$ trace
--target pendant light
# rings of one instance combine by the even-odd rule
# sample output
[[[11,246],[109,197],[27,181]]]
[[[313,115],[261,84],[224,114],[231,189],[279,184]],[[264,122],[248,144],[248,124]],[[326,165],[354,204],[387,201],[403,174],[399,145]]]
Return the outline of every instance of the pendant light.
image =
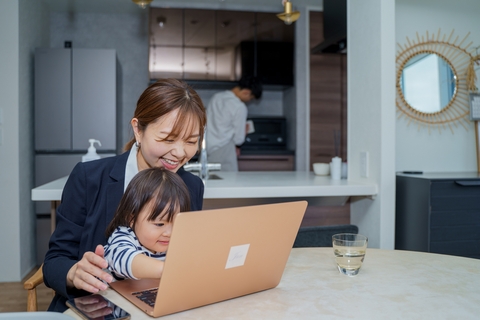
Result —
[[[284,12],[282,13],[277,14],[277,17],[285,22],[285,24],[289,25],[296,21],[300,16],[300,12],[298,11],[293,11],[292,13],[292,3],[288,0],[283,0],[284,6]]]
[[[153,1],[151,0],[131,0],[136,4],[141,8],[144,9]]]

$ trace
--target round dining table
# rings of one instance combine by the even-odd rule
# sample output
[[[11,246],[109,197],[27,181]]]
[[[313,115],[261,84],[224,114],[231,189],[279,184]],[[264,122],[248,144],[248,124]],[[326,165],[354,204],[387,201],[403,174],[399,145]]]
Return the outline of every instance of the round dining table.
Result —
[[[332,248],[293,248],[280,283],[276,288],[161,317],[165,319],[423,319],[480,319],[480,260],[454,256],[420,252],[395,250],[367,249],[363,265],[358,275],[351,277],[339,273],[335,263]],[[133,319],[152,319],[113,290],[108,289],[101,293],[107,298],[129,312]],[[64,312],[80,320],[70,309]]]

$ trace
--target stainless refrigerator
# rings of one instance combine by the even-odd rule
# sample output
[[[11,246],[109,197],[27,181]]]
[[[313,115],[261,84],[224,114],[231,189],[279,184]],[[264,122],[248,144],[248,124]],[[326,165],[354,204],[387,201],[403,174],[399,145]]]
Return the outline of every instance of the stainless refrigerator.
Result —
[[[35,131],[35,186],[39,186],[49,182],[68,175],[76,164],[81,161],[89,146],[88,140],[92,138],[101,141],[101,147],[97,147],[97,152],[103,157],[116,155],[116,95],[117,91],[116,78],[116,54],[114,49],[38,48],[35,52]],[[37,202],[35,211],[37,215],[37,262],[42,262],[47,247],[50,234],[50,202]]]

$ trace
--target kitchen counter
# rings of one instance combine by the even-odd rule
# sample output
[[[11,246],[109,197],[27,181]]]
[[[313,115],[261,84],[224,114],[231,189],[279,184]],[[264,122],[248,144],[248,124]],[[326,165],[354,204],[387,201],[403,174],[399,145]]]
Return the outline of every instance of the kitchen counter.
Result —
[[[270,197],[274,198],[293,197],[311,197],[334,196],[374,196],[377,192],[377,186],[374,184],[358,183],[346,180],[331,180],[329,176],[317,176],[310,172],[289,171],[283,172],[215,172],[211,173],[221,177],[221,180],[207,180],[205,184],[205,199],[224,198],[257,198]]]
[[[294,200],[298,198],[309,200],[309,204],[324,205],[338,205],[346,202],[350,196],[371,197],[377,195],[378,189],[377,184],[357,182],[348,180],[331,180],[329,176],[317,176],[310,172],[284,172],[212,172],[211,174],[221,177],[222,179],[206,180],[204,199],[207,204],[217,201],[219,205],[223,203],[233,206],[240,204],[245,205],[244,199],[249,199],[249,204],[269,203]],[[68,177],[64,177],[33,189],[32,188],[32,201],[60,201],[63,188]]]
[[[360,197],[374,197],[378,192],[377,184],[357,182],[346,180],[331,180],[329,176],[317,176],[312,172],[282,171],[257,172],[212,172],[211,175],[220,177],[222,179],[212,179],[205,182],[203,209],[210,209],[244,206],[301,200],[307,200],[310,206],[343,206],[351,196]],[[66,176],[32,189],[30,198],[34,201],[51,201],[51,230],[53,231],[56,224],[55,217],[57,208],[60,203],[63,189],[68,177]]]
[[[64,186],[69,176],[66,176],[50,182],[35,188],[31,190],[31,199],[34,201],[60,201],[63,189]]]

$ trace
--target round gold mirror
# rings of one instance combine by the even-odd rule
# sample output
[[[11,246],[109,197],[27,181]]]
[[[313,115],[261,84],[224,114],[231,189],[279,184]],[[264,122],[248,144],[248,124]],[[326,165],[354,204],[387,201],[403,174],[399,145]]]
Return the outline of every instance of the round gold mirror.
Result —
[[[456,91],[456,81],[457,77],[450,63],[443,57],[435,53],[424,52],[414,55],[408,59],[403,67],[400,82],[401,94],[410,107],[418,111],[430,114],[440,112],[448,106],[450,102],[454,99]]]
[[[468,36],[459,42],[457,37],[452,43],[453,30],[447,40],[445,34],[442,39],[440,32],[436,35],[427,35],[420,37],[417,32],[417,39],[413,41],[407,38],[407,44],[403,46],[399,44],[399,50],[397,54],[397,75],[396,79],[397,93],[396,102],[400,117],[406,117],[409,122],[413,121],[420,126],[436,127],[440,130],[449,127],[453,133],[453,124],[459,123],[467,129],[469,110],[469,103],[466,77],[468,67],[472,57],[467,48],[471,45],[462,46]]]

